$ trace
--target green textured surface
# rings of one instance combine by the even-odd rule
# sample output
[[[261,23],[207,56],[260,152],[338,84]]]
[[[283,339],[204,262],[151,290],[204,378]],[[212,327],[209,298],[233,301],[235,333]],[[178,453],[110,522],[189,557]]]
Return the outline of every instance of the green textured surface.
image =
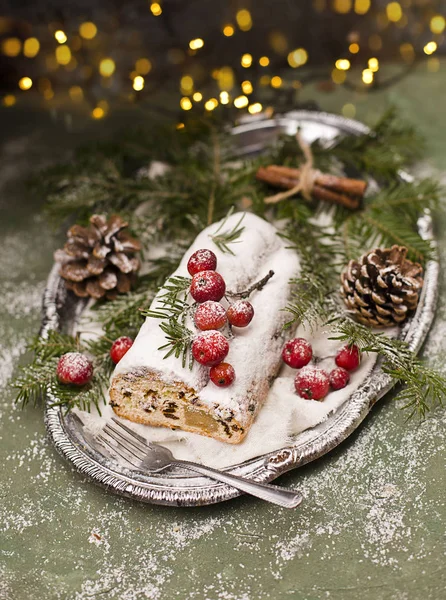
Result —
[[[352,437],[327,457],[281,478],[278,482],[301,489],[306,499],[298,510],[289,511],[245,497],[216,506],[198,509],[179,509],[142,505],[112,496],[81,477],[58,456],[45,438],[41,409],[31,407],[23,412],[13,405],[13,393],[7,382],[23,351],[25,337],[39,328],[41,295],[57,241],[39,214],[41,199],[26,191],[23,181],[32,169],[64,154],[81,140],[108,132],[108,121],[83,126],[81,119],[68,134],[61,122],[51,120],[49,115],[17,109],[0,110],[0,119],[5,140],[1,147],[0,178],[0,357],[2,472],[1,486],[2,522],[0,597],[10,600],[109,598],[134,599],[206,598],[210,600],[307,599],[441,600],[446,586],[445,547],[446,504],[445,447],[445,412],[439,409],[420,425],[416,420],[406,423],[404,415],[387,396]],[[420,70],[387,91],[355,97],[343,89],[326,95],[305,90],[301,99],[316,98],[323,110],[338,112],[347,101],[358,105],[357,117],[371,123],[391,101],[398,106],[406,118],[412,118],[428,139],[428,159],[419,169],[436,171],[440,178],[446,166],[446,122],[441,118],[446,92],[446,77]],[[437,318],[423,352],[432,365],[442,368],[446,354],[446,312],[442,293]],[[446,251],[445,215],[436,223],[443,259]]]

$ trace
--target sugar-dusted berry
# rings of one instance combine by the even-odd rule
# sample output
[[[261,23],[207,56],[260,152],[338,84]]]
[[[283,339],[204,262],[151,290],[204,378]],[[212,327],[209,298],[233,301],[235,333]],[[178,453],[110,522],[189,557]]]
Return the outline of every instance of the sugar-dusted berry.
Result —
[[[114,364],[117,364],[123,357],[131,347],[133,345],[133,341],[130,337],[122,336],[114,341],[110,350],[110,356]]]
[[[202,331],[209,330],[217,330],[222,328],[227,322],[226,310],[220,303],[213,301],[208,301],[199,305],[195,311],[194,320],[196,327]]]
[[[338,390],[342,389],[346,387],[350,380],[350,375],[348,371],[341,367],[333,369],[330,373],[329,377],[330,385],[333,390]]]
[[[254,314],[254,309],[252,305],[249,301],[245,300],[238,300],[229,307],[227,311],[227,316],[229,321],[233,326],[240,327],[244,327],[248,326],[253,318]]]
[[[215,271],[217,264],[217,258],[215,254],[210,250],[206,249],[199,249],[191,256],[188,262],[187,267],[189,273],[193,276],[199,272],[208,270]]]
[[[222,362],[229,352],[229,344],[225,336],[218,331],[210,330],[200,334],[192,341],[192,354],[195,360],[201,364],[210,367],[218,364]]]
[[[198,302],[202,303],[210,300],[218,302],[225,295],[226,287],[223,277],[217,272],[210,270],[205,270],[197,273],[193,276],[190,288],[190,292],[193,298]]]
[[[337,366],[345,369],[349,371],[353,371],[360,365],[361,359],[361,353],[358,346],[354,345],[347,345],[340,349],[336,356],[335,361]]]
[[[221,387],[228,387],[234,382],[235,378],[235,371],[231,364],[224,362],[212,367],[210,370],[210,379],[216,386]]]
[[[300,397],[306,399],[321,400],[328,394],[330,386],[328,374],[322,369],[311,366],[306,366],[299,371],[296,376],[294,382],[296,390]]]
[[[313,353],[311,344],[303,338],[296,338],[287,342],[284,347],[282,353],[282,360],[288,365],[293,368],[299,369],[307,365],[312,358]]]
[[[84,355],[77,352],[69,352],[60,357],[57,367],[57,376],[59,381],[64,384],[68,384],[80,386],[86,385],[92,379],[93,373],[93,363]]]

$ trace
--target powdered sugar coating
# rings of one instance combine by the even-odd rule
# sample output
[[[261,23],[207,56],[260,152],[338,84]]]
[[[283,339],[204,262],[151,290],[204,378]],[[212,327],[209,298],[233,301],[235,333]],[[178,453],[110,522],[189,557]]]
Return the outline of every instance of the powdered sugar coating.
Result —
[[[200,402],[212,409],[231,411],[235,418],[243,424],[247,421],[248,406],[257,393],[259,383],[276,375],[277,358],[280,354],[284,341],[283,336],[277,335],[288,318],[282,310],[287,304],[291,290],[289,280],[299,274],[299,260],[297,254],[285,245],[274,226],[253,214],[246,213],[243,220],[244,230],[237,243],[233,245],[234,255],[221,252],[216,246],[214,250],[217,257],[219,270],[225,279],[228,291],[241,293],[271,270],[275,273],[262,291],[254,291],[249,298],[256,314],[255,326],[240,329],[231,341],[227,361],[234,366],[238,375],[233,385],[225,389],[219,388],[209,381],[209,370],[195,362],[191,370],[182,367],[181,361],[173,356],[163,359],[167,351],[158,349],[167,343],[158,319],[147,318],[132,347],[116,367],[115,374],[124,373],[139,367],[147,367],[154,371],[166,382],[180,381],[198,391]],[[201,232],[185,255],[174,276],[188,276],[187,265],[190,254],[208,245],[212,236],[221,224],[217,222]],[[229,229],[237,224],[242,215],[238,213],[228,218],[226,225]],[[162,292],[153,301],[151,308],[155,311],[159,306],[159,298]],[[191,317],[188,326],[194,331],[194,325]],[[222,299],[222,304],[227,307],[226,299]]]
[[[220,303],[213,301],[208,301],[199,305],[195,311],[194,322],[197,328],[203,331],[221,329],[227,322],[226,310]]]

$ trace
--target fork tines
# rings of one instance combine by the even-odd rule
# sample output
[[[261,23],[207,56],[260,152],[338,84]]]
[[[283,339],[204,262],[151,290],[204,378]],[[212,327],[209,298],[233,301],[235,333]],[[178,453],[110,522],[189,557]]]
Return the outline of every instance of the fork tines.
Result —
[[[139,464],[143,459],[147,451],[148,447],[143,438],[134,432],[128,427],[113,417],[113,422],[117,427],[108,422],[104,427],[101,434],[98,435],[98,439],[117,455],[125,460],[133,466],[138,468]],[[110,439],[114,441],[112,443]],[[106,438],[103,434],[107,436]]]

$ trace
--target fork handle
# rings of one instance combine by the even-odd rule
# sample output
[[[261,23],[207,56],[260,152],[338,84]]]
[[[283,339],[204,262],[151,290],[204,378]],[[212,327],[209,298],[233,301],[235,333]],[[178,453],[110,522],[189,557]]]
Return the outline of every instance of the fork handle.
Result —
[[[301,493],[274,485],[260,483],[214,469],[213,468],[187,461],[174,460],[171,464],[189,469],[218,481],[228,484],[237,489],[264,500],[286,508],[295,508],[301,503],[302,499]]]

